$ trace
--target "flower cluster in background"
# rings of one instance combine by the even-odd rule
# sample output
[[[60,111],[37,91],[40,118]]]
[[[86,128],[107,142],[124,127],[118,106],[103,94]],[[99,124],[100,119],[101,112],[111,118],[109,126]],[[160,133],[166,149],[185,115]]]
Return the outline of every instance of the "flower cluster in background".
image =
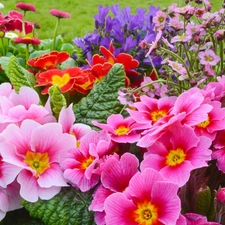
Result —
[[[118,5],[110,7],[99,6],[99,14],[95,16],[96,29],[92,34],[88,34],[83,38],[75,38],[73,43],[81,48],[82,55],[76,54],[75,48],[68,47],[66,52],[59,49],[64,45],[56,35],[60,19],[70,17],[69,13],[52,9],[49,13],[58,18],[53,39],[49,43],[42,39],[37,43],[34,36],[23,36],[20,44],[25,46],[26,54],[14,53],[11,48],[5,48],[5,36],[1,37],[3,49],[0,63],[2,70],[0,89],[0,220],[7,221],[9,213],[27,211],[31,214],[27,219],[28,223],[41,221],[45,224],[74,224],[77,220],[81,224],[114,225],[154,225],[158,224],[173,225],[217,225],[225,223],[225,140],[225,111],[224,104],[225,94],[224,45],[225,34],[224,7],[216,12],[211,12],[211,3],[205,0],[202,6],[201,1],[181,7],[174,4],[164,10],[150,6],[147,15],[143,9],[138,9],[136,15],[131,15],[129,7],[121,10]],[[26,27],[19,12],[14,12],[18,17],[11,19],[1,15],[1,29],[6,32],[10,23],[20,23],[22,33]],[[22,10],[35,12],[35,6],[18,2],[17,7]],[[113,19],[109,14],[109,9],[113,14]],[[17,39],[8,43],[15,44]]]

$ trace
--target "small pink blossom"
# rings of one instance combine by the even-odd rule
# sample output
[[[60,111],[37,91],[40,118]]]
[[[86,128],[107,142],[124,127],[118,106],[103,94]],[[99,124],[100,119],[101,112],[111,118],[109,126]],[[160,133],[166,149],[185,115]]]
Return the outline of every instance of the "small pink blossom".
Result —
[[[174,37],[171,39],[171,43],[180,42],[187,42],[192,39],[192,36],[187,34],[188,33],[184,33],[179,35],[178,35]]]
[[[165,12],[161,11],[157,11],[156,16],[153,17],[153,23],[155,23],[155,26],[160,28],[160,29],[164,28],[166,22],[167,14]]]
[[[63,18],[70,18],[70,14],[67,12],[63,12],[56,9],[52,9],[50,10],[50,14],[52,14],[54,16],[60,18],[58,19]]]
[[[173,70],[174,71],[181,75],[185,76],[186,74],[187,76],[187,71],[182,64],[179,63],[174,61],[168,60],[168,64]]]
[[[218,55],[217,56],[213,50],[209,49],[210,50],[205,50],[203,53],[203,51],[198,53],[198,57],[200,58],[200,62],[203,66],[204,65],[208,64],[212,66],[218,65],[216,64],[220,61],[220,57]]]
[[[139,126],[138,125],[133,118],[129,117],[128,117],[124,119],[122,115],[120,114],[112,114],[107,118],[107,122],[106,124],[100,123],[96,121],[92,121],[92,122],[95,126],[99,127],[110,134],[112,140],[118,143],[133,143],[137,141],[140,137],[140,134],[136,131],[143,129],[143,128]]]

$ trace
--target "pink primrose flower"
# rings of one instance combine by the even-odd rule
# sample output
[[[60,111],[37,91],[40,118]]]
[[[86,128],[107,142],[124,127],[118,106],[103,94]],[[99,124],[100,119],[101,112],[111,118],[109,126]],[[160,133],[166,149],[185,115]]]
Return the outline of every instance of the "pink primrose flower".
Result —
[[[71,103],[68,108],[63,107],[60,112],[58,121],[62,126],[64,134],[65,132],[74,136],[76,140],[76,146],[79,147],[81,140],[86,134],[92,130],[91,127],[85,124],[79,123],[74,124],[75,120],[76,120],[72,107],[73,107]]]
[[[198,53],[198,57],[200,58],[200,62],[203,66],[204,65],[208,64],[212,66],[218,65],[216,64],[220,61],[220,57],[218,55],[217,56],[213,50],[209,49],[210,50],[205,50],[203,53],[203,51]]]
[[[188,180],[190,176],[190,172],[195,169],[207,166],[207,161],[211,160],[211,151],[209,148],[213,142],[208,138],[203,136],[197,137],[193,129],[186,125],[182,125],[179,123],[174,123],[158,140],[147,149],[148,150],[144,155],[144,160],[142,161],[140,166],[142,171],[148,168],[151,168],[160,172],[166,179],[179,185],[179,187],[183,186]]]
[[[212,105],[205,103],[205,99],[200,89],[196,88],[192,88],[187,91],[180,94],[177,98],[173,108],[171,112],[174,116],[181,114],[185,115],[183,121],[182,119],[182,124],[186,124],[190,126],[194,126],[201,123],[202,122],[206,121],[208,117],[208,113],[213,109]]]
[[[216,75],[215,71],[211,68],[210,64],[206,64],[204,69],[205,73],[205,76],[208,76],[206,77],[211,76],[216,77]]]
[[[96,121],[92,121],[92,122],[95,126],[99,127],[110,134],[112,140],[118,143],[133,143],[137,141],[140,137],[140,134],[136,131],[143,129],[140,125],[138,127],[138,125],[133,118],[129,117],[124,119],[122,115],[120,114],[111,114],[107,119],[107,124],[99,123]]]
[[[38,94],[32,89],[28,87],[23,86],[18,93],[12,90],[10,92],[9,86],[5,84],[3,85],[5,86],[1,86],[2,91],[6,90],[7,89],[8,90],[5,95],[1,95],[0,98],[0,120],[1,124],[17,123],[20,124],[23,120],[28,119],[32,119],[40,123],[53,122],[55,121],[55,119],[50,111],[49,111],[44,107],[38,104],[40,100]]]
[[[201,7],[203,8],[197,8],[194,13],[194,14],[196,17],[201,19],[204,14],[206,11],[205,12],[205,7]]]
[[[127,110],[130,115],[138,124],[142,124],[147,125],[148,128],[151,128],[152,125],[156,125],[161,124],[167,121],[170,116],[170,112],[172,109],[176,100],[176,97],[172,96],[173,97],[165,97],[158,99],[152,98],[144,95],[140,97],[140,102],[137,102],[132,105],[136,108],[136,110],[128,109]]]
[[[98,183],[100,177],[101,171],[98,170],[103,166],[99,164],[104,163],[104,158],[108,155],[110,155],[113,147],[110,136],[104,132],[98,132],[93,130],[84,136],[80,144],[79,148],[73,148],[67,152],[61,155],[61,166],[64,172],[64,176],[74,187],[78,187],[82,192],[88,191]]]
[[[134,175],[130,181],[129,185],[126,190],[122,193],[116,193],[112,194],[106,199],[104,207],[105,208],[106,216],[105,217],[106,225],[123,225],[154,224],[160,224],[175,225],[180,214],[181,206],[179,197],[177,196],[178,186],[173,183],[168,182],[161,174],[154,170],[150,169],[146,169],[141,173],[139,172]]]
[[[24,120],[19,127],[14,124],[10,124],[2,133],[4,140],[0,142],[0,152],[4,162],[7,162],[23,169],[18,174],[17,180],[20,185],[20,193],[21,197],[30,202],[36,202],[39,197],[46,200],[50,199],[59,192],[62,186],[68,186],[63,176],[63,173],[59,164],[59,157],[60,153],[72,148],[75,146],[75,140],[71,135],[62,133],[62,128],[60,124],[52,123],[41,125],[32,120]]]
[[[139,162],[137,158],[133,155],[129,153],[126,153],[122,155],[120,159],[113,157],[107,159],[102,170],[101,179],[101,183],[102,183],[96,190],[93,196],[93,199],[91,205],[89,206],[89,210],[95,211],[97,219],[101,216],[101,221],[104,220],[105,213],[104,210],[104,203],[107,197],[112,194],[118,192],[123,192],[128,187],[130,180],[138,171]],[[99,221],[98,225],[101,224]]]
[[[187,213],[183,215],[185,217],[187,225],[222,225],[216,222],[209,222],[207,221],[207,217],[199,214],[193,213]]]
[[[218,131],[223,130],[225,129],[225,108],[222,108],[221,103],[222,102],[217,101],[213,101],[208,103],[209,105],[213,106],[212,110],[208,113],[208,116],[206,120],[195,126],[195,133],[199,136],[205,136],[209,138],[213,141],[215,138]]]
[[[220,171],[223,171],[221,172],[225,173],[225,147],[220,148],[216,149],[213,150],[212,155],[212,159],[216,160],[216,165]],[[214,147],[218,147],[223,144],[224,144],[224,140],[221,141],[223,142],[219,142],[214,145]],[[222,136],[224,139],[225,135],[225,133],[223,130],[222,135],[220,135],[220,139]]]
[[[0,200],[1,198],[0,205],[0,222],[4,218],[7,212],[22,208],[22,204],[21,206],[20,203],[22,199],[19,193],[19,190],[20,186],[15,180],[14,182],[8,185],[7,188],[1,188],[0,186]]]

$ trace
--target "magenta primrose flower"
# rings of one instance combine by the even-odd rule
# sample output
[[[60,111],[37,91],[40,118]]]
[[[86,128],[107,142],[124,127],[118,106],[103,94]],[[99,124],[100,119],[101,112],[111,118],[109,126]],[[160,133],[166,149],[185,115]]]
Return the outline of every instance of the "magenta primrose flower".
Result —
[[[203,66],[204,65],[208,64],[212,66],[218,65],[216,64],[220,61],[220,57],[218,55],[217,56],[213,50],[209,49],[210,50],[206,50],[203,52],[204,51],[200,52],[199,51],[198,57],[200,58],[200,62]]]
[[[50,123],[42,125],[32,120],[24,120],[19,128],[14,124],[8,125],[6,129],[2,133],[3,139],[0,143],[0,151],[3,161],[21,168],[21,170],[18,174],[17,180],[20,185],[20,193],[21,197],[30,202],[36,202],[39,198],[48,200],[58,193],[63,186],[68,186],[63,176],[63,173],[59,164],[59,157],[60,153],[65,151],[74,147],[76,143],[73,136],[62,133],[62,128],[60,124],[54,123]]]
[[[136,131],[143,129],[143,127],[142,127],[136,123],[134,119],[130,117],[124,119],[122,115],[120,114],[111,114],[107,119],[107,124],[98,123],[97,121],[92,121],[92,122],[95,126],[99,127],[110,134],[112,140],[118,143],[133,143],[137,141],[140,137],[140,134]]]
[[[106,199],[104,207],[106,215],[105,217],[106,225],[135,225],[146,224],[152,225],[163,224],[172,225],[176,224],[176,222],[179,216],[181,208],[180,200],[177,195],[178,187],[177,185],[166,180],[161,174],[154,170],[150,169],[147,169],[142,172],[136,173],[131,179],[129,185],[126,190],[122,193],[116,193],[112,194]]]
[[[183,186],[188,180],[190,176],[190,172],[195,169],[207,166],[207,162],[211,159],[211,155],[212,151],[208,149],[212,143],[210,139],[204,136],[197,137],[193,129],[186,125],[182,125],[178,122],[172,125],[154,144],[147,148],[147,151],[144,155],[144,159],[141,163],[141,171],[150,168],[154,169],[158,171],[165,177],[170,181],[175,183],[179,185],[179,187]]]

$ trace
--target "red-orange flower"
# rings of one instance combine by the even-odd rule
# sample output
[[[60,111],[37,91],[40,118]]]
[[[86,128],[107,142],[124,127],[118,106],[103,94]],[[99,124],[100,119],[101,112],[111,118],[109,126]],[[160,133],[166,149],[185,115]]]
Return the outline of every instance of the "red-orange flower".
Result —
[[[39,57],[28,60],[28,65],[42,70],[46,70],[53,69],[57,68],[57,65],[65,61],[70,57],[69,53],[65,52],[61,52],[53,51],[52,52],[45,54]]]
[[[127,76],[138,76],[139,74],[138,72],[134,70],[139,64],[140,63],[136,60],[130,55],[125,53],[121,53],[116,56],[114,56],[114,48],[112,43],[111,41],[109,48],[110,49],[106,49],[104,46],[100,46],[100,52],[101,52],[103,56],[98,55],[100,54],[95,54],[92,58],[92,65],[89,61],[88,63],[91,68],[90,69],[93,75],[94,75],[100,80],[106,75],[114,64],[117,63],[123,64],[125,72]],[[129,82],[129,79],[130,78],[126,77],[126,83],[128,86]]]
[[[77,67],[73,67],[71,68],[67,68],[67,69],[63,71],[58,69],[53,69],[43,72],[37,74],[36,77],[37,85],[35,86],[44,86],[46,87],[42,90],[42,94],[46,94],[48,93],[48,89],[53,85],[57,84],[59,87],[62,93],[68,92],[69,91],[73,92],[76,90],[82,93],[87,93],[88,91],[87,90],[93,87],[95,79],[93,75],[89,76],[89,74],[84,73],[81,68]]]

